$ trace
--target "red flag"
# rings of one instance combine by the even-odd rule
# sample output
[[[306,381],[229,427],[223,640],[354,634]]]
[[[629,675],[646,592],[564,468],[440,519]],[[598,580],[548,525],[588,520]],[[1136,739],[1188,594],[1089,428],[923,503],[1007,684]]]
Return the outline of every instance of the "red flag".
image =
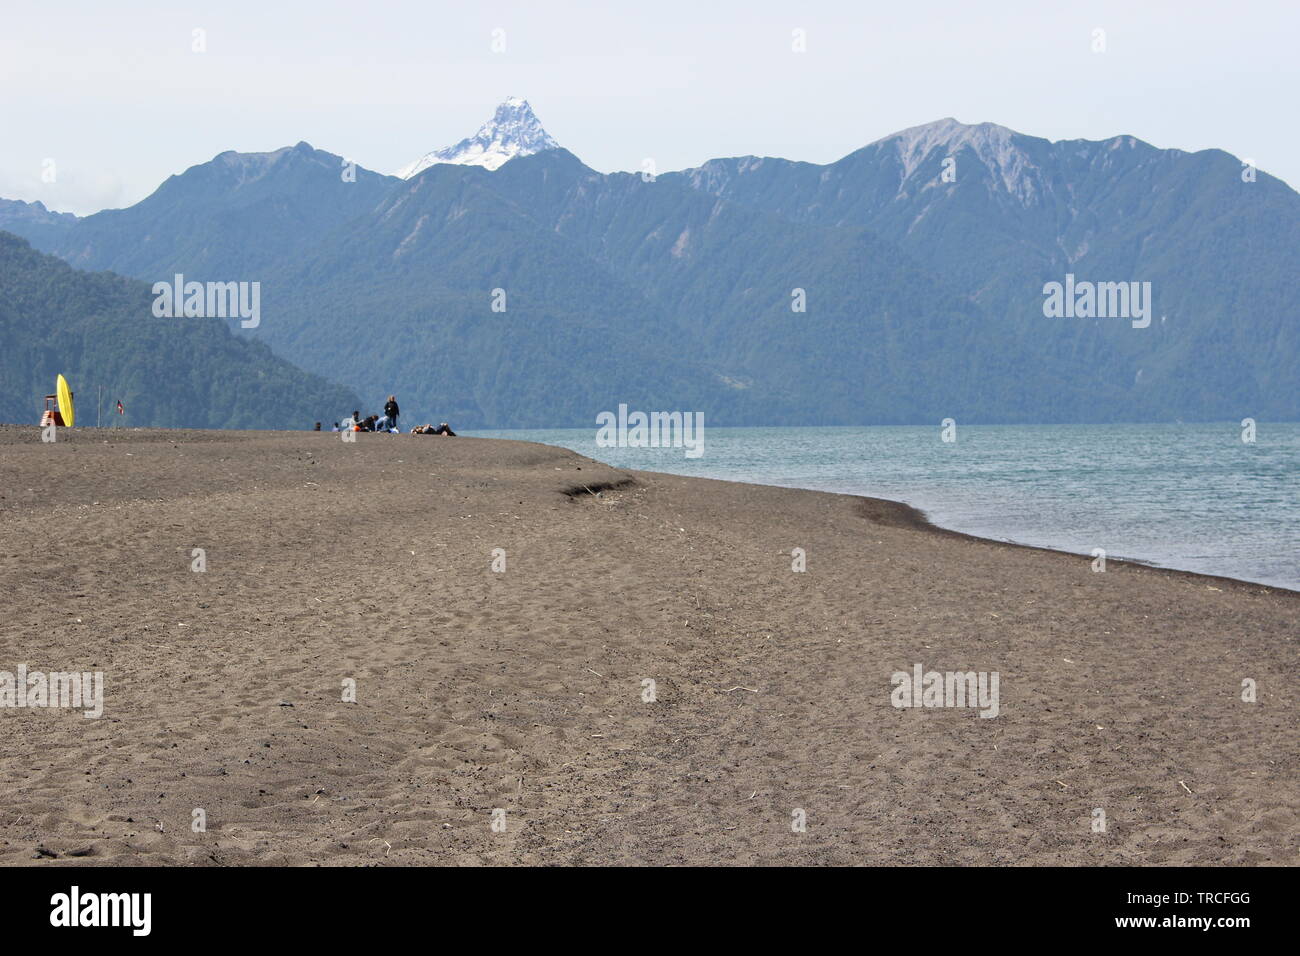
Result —
[[[122,402],[119,400],[117,403],[117,412],[120,414],[124,414],[124,408]]]

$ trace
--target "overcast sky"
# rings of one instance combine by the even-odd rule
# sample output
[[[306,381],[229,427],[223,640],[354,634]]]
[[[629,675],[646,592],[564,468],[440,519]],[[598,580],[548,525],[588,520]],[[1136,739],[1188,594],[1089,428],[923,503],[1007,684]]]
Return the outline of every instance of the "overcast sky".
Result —
[[[989,121],[1053,140],[1130,134],[1165,148],[1222,148],[1295,185],[1300,183],[1300,125],[1296,121],[1300,3],[1293,0],[1066,2],[936,2],[701,0],[640,4],[570,0],[460,3],[308,0],[117,2],[4,0],[0,13],[0,195],[82,214],[137,202],[168,177],[226,150],[265,151],[304,140],[384,173],[473,133],[506,95],[524,96],[559,143],[598,171],[635,170],[650,156],[660,172],[692,166],[712,157],[755,154],[827,163],[891,132],[950,116],[968,123]],[[796,28],[806,31],[806,53],[791,49]],[[206,52],[193,52],[195,29],[205,30]],[[492,51],[494,30],[504,31],[505,51]],[[1093,51],[1098,29],[1104,31],[1105,52]]]

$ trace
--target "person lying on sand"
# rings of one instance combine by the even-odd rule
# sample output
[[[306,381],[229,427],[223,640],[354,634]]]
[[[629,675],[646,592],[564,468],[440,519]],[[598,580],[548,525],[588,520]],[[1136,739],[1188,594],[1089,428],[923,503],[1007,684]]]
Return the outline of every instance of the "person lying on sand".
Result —
[[[456,433],[452,431],[448,423],[444,422],[435,428],[432,424],[427,424],[413,428],[410,434],[435,435],[443,435],[451,437],[456,437]]]

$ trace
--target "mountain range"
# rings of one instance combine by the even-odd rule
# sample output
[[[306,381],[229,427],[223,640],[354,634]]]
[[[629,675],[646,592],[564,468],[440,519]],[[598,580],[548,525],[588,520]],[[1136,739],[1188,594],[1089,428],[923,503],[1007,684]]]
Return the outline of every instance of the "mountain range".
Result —
[[[186,279],[262,282],[262,324],[233,334],[263,341],[286,360],[376,400],[397,391],[407,414],[466,427],[590,426],[598,412],[626,403],[635,408],[704,411],[711,424],[817,424],[1148,421],[1300,418],[1300,328],[1294,303],[1296,254],[1300,249],[1300,194],[1221,151],[1161,150],[1132,137],[1051,142],[991,124],[965,125],[949,118],[893,134],[826,166],[758,156],[721,159],[659,177],[593,171],[547,135],[525,100],[509,99],[476,135],[385,177],[303,143],[265,154],[225,153],[172,178],[139,204],[78,219],[28,203],[0,202],[0,225],[80,269],[110,270],[150,282]],[[1150,283],[1152,311],[1146,328],[1122,318],[1047,318],[1043,287],[1069,276],[1088,283]]]

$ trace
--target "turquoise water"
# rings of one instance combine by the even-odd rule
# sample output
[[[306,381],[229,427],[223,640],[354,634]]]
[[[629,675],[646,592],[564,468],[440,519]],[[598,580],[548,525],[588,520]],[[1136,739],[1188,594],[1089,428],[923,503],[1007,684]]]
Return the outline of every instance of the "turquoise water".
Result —
[[[682,448],[599,448],[595,429],[482,431],[473,435],[535,441],[565,447],[614,466],[871,496],[906,502],[921,509],[938,525],[979,536],[1088,554],[1102,547],[1110,558],[1125,558],[1300,590],[1300,424],[1259,423],[1255,443],[1244,443],[1236,423],[1183,425],[959,426],[953,443],[942,442],[939,427],[706,428],[703,456],[688,460]]]

